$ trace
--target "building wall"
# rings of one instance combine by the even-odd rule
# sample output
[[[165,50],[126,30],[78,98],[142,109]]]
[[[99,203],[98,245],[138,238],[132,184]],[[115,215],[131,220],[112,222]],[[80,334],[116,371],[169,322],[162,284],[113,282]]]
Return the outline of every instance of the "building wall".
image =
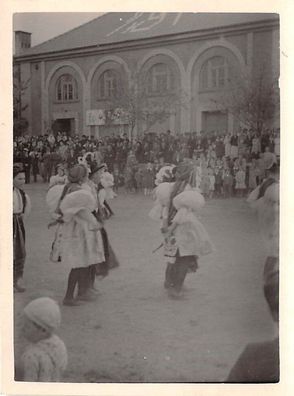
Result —
[[[253,74],[258,75],[262,71],[271,73],[272,67],[272,62],[273,40],[272,31],[263,31],[261,32],[255,32],[253,38]]]
[[[30,64],[31,86],[31,103],[35,103],[31,113],[31,124],[30,122],[31,129],[31,133],[35,135],[39,135],[41,133],[42,117],[41,94],[41,70],[39,62],[35,62]]]
[[[31,102],[31,76],[30,63],[22,63],[21,66],[21,79],[23,83],[24,83],[28,82],[27,87],[23,92],[21,102],[22,100],[22,106],[28,105],[26,109],[23,110],[21,115],[22,117],[27,119],[29,123],[28,129],[28,133],[32,135],[32,109],[34,108],[35,102]]]
[[[279,70],[278,53],[279,33],[276,28],[274,34],[272,30],[264,31],[249,31],[244,33],[220,35],[216,33],[208,39],[204,39],[164,45],[159,41],[150,48],[140,48],[132,50],[119,49],[110,53],[79,57],[61,60],[48,60],[44,62],[43,74],[31,67],[32,77],[32,107],[37,110],[30,123],[33,133],[45,132],[46,126],[50,126],[54,118],[52,113],[73,113],[78,119],[76,125],[80,133],[91,134],[91,128],[85,125],[86,115],[87,110],[101,108],[106,104],[97,99],[96,86],[100,74],[108,68],[113,68],[120,71],[129,82],[134,74],[141,74],[157,62],[165,62],[174,70],[177,86],[186,93],[189,103],[185,108],[177,109],[175,116],[170,123],[176,132],[193,131],[200,131],[202,124],[202,111],[216,111],[211,101],[219,96],[219,92],[199,92],[199,73],[202,65],[209,56],[221,55],[227,57],[234,66],[241,72],[244,68],[257,74],[263,64],[269,65],[270,70]],[[61,104],[54,101],[54,86],[59,75],[66,70],[72,72],[78,82],[79,100],[74,103],[65,103]],[[234,128],[234,121],[230,117],[228,125],[230,131]],[[39,111],[41,96],[43,111]],[[143,129],[144,125],[139,125],[139,130]],[[41,114],[43,119],[39,119]]]
[[[50,83],[48,87],[49,97],[49,125],[53,124],[54,120],[63,118],[65,119],[70,118],[75,120],[75,126],[76,130],[74,132],[83,131],[83,113],[84,91],[83,82],[79,72],[70,66],[63,66],[58,68],[51,78]],[[78,99],[68,102],[58,101],[56,95],[56,87],[58,79],[65,74],[69,74],[73,76],[77,82]]]

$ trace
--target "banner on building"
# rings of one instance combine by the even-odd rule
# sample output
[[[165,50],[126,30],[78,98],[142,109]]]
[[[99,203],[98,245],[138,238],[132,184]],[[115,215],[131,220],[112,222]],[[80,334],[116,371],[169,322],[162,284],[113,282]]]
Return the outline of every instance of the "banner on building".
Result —
[[[128,115],[123,109],[119,108],[114,108],[116,109],[110,109],[106,110],[100,109],[96,109],[88,110],[86,114],[86,123],[88,126],[103,125],[121,125],[128,124]]]
[[[94,109],[92,110],[88,110],[86,113],[86,125],[89,126],[101,125],[105,125],[106,118],[105,115],[105,111],[102,109]]]
[[[124,109],[120,108],[116,108],[114,109],[106,110],[106,116],[109,123],[115,125],[119,125],[128,124],[128,115],[126,111]]]

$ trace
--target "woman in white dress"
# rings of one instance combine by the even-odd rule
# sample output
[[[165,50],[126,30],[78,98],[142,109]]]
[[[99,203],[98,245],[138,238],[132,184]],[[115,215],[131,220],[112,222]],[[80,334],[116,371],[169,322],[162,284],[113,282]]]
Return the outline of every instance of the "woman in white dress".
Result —
[[[198,267],[198,257],[213,252],[213,247],[211,241],[204,227],[196,217],[195,212],[203,206],[205,202],[203,196],[191,186],[190,181],[193,180],[193,166],[188,163],[183,163],[176,167],[175,175],[176,179],[175,183],[164,183],[158,186],[155,193],[157,196],[157,202],[150,214],[151,218],[156,218],[156,214],[161,204],[161,211],[162,225],[161,229],[164,239],[164,254],[167,263],[164,286],[168,291],[170,297],[175,298],[179,297],[182,293],[182,287],[186,276],[188,272],[195,272]]]
[[[68,178],[69,182],[65,187],[60,199],[59,208],[63,224],[62,231],[62,254],[61,259],[62,263],[70,269],[67,289],[63,304],[70,306],[79,305],[79,302],[74,297],[75,288],[78,286],[78,300],[82,299],[81,297],[86,290],[89,284],[89,266],[105,261],[104,248],[100,230],[102,227],[93,213],[96,209],[97,204],[91,191],[82,187],[87,178],[87,169],[82,165],[78,165],[69,170]]]

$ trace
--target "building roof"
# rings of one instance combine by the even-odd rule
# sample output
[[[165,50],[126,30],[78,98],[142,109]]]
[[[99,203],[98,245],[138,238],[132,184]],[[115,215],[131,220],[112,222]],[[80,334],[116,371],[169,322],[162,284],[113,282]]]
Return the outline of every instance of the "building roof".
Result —
[[[161,36],[166,36],[190,32],[204,31],[217,28],[235,26],[251,23],[256,23],[264,21],[279,20],[278,14],[266,13],[129,13],[107,13],[65,33],[29,49],[25,50],[22,56],[43,54],[83,48],[109,45],[107,44],[119,43]]]

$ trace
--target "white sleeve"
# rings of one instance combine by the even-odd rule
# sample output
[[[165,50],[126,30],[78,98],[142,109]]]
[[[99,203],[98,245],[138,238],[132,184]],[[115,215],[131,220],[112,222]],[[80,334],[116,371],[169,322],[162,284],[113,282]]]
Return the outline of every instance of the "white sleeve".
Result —
[[[31,202],[30,197],[26,194],[25,193],[26,199],[26,206],[25,208],[24,215],[27,216],[30,214],[32,206],[31,207]]]
[[[98,192],[99,205],[100,204],[102,206],[104,206],[104,204],[106,197],[106,192],[104,188],[102,189]]]
[[[187,218],[188,210],[185,208],[180,208],[177,212],[175,216],[172,221],[173,223],[182,224],[187,222]]]

